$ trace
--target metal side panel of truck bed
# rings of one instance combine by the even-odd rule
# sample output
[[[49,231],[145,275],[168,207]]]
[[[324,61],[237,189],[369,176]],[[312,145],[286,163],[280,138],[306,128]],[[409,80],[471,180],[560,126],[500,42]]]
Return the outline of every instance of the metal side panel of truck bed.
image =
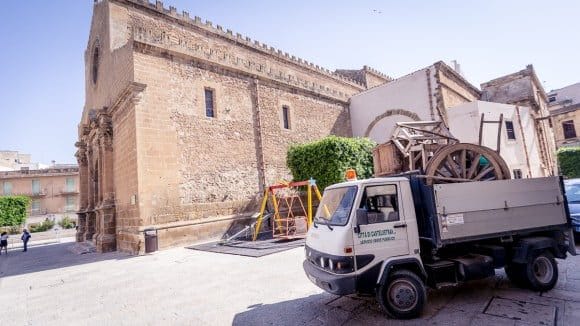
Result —
[[[437,215],[437,226],[442,243],[458,242],[473,239],[479,239],[529,230],[534,230],[562,226],[566,226],[568,222],[563,192],[559,177],[546,177],[542,178],[520,179],[481,182],[445,184],[433,185]]]

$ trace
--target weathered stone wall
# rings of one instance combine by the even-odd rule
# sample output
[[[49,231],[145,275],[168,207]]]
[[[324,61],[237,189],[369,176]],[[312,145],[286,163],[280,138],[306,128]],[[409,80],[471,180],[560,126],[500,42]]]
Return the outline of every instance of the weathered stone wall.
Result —
[[[438,74],[439,82],[438,82],[441,87],[441,93],[443,100],[445,110],[446,109],[465,103],[472,102],[478,100],[479,98],[478,94],[463,85],[450,75],[439,69]]]
[[[516,103],[528,100],[533,97],[532,90],[532,84],[530,76],[511,76],[508,78],[500,79],[481,84],[483,95],[481,100],[501,103]]]
[[[127,103],[117,109],[112,116],[113,128],[114,183],[116,214],[117,242],[117,247],[119,250],[132,252],[137,251],[134,243],[138,241],[138,230],[141,223],[138,202],[139,198],[138,193],[138,174],[136,132],[135,108],[133,103]]]
[[[266,178],[266,184],[271,184],[281,179],[291,179],[286,163],[286,153],[290,145],[319,139],[330,134],[342,136],[351,136],[352,134],[347,106],[343,103],[329,101],[302,94],[293,94],[289,89],[282,89],[269,85],[260,85],[258,90],[261,121],[263,149],[265,158]],[[288,107],[290,114],[290,129],[284,129],[282,119],[282,106]]]

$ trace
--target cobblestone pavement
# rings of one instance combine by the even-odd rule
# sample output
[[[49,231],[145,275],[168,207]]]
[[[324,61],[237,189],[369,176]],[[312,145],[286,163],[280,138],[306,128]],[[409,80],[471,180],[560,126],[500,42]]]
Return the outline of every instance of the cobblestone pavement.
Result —
[[[469,283],[459,287],[429,292],[428,305],[421,319],[409,321],[389,320],[381,311],[373,298],[337,297],[325,293],[310,283],[301,269],[303,250],[299,248],[259,258],[246,257],[202,252],[178,248],[143,256],[131,256],[120,253],[99,254],[95,253],[79,254],[73,242],[31,248],[27,254],[14,250],[0,259],[0,325],[167,325],[402,325],[406,324],[455,325],[578,325],[574,320],[580,319],[580,256],[559,261],[560,280],[554,290],[542,294],[513,288],[501,270],[495,278]]]

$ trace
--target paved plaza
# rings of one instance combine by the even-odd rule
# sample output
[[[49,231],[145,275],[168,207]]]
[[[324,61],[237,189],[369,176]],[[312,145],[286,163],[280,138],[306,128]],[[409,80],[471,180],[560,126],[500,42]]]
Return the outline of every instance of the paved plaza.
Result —
[[[409,321],[390,320],[381,311],[374,298],[338,297],[325,293],[310,283],[302,271],[303,248],[298,248],[258,258],[204,252],[178,248],[143,256],[132,256],[120,253],[81,253],[74,242],[33,247],[26,254],[15,250],[0,258],[0,325],[229,325],[397,325],[402,324],[459,325],[574,325],[580,315],[580,256],[559,262],[560,280],[555,290],[542,294],[513,288],[501,270],[495,278],[469,283],[460,287],[429,292],[428,306],[421,319]]]

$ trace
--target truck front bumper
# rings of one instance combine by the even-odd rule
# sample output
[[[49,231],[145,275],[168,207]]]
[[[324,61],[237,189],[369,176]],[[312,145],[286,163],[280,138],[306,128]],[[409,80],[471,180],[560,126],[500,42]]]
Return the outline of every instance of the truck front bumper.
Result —
[[[337,295],[347,295],[356,293],[356,276],[352,275],[345,275],[345,276],[333,274],[319,269],[306,259],[303,263],[303,268],[308,278],[316,285],[327,292]]]

